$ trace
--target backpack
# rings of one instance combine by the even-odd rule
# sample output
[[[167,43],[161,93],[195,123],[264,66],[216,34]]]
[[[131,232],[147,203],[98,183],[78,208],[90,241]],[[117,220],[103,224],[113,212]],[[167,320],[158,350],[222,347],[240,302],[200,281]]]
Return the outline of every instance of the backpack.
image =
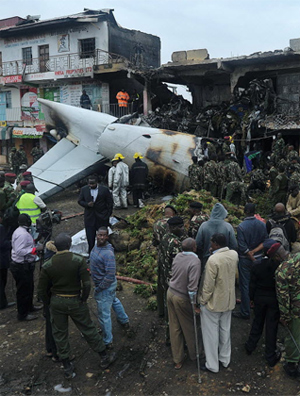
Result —
[[[285,250],[289,252],[290,250],[289,243],[287,238],[286,231],[283,225],[279,223],[278,223],[272,219],[269,220],[269,221],[271,225],[271,229],[269,234],[269,238],[274,240],[278,242],[283,246]]]

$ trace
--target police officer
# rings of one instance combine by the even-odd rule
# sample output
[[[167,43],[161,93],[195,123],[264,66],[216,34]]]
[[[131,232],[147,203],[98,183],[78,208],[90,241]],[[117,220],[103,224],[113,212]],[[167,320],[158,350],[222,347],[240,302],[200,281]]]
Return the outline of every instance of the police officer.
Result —
[[[50,304],[53,336],[57,347],[57,352],[63,363],[66,378],[73,378],[75,375],[73,366],[70,360],[70,346],[68,338],[68,318],[71,318],[80,332],[81,332],[91,348],[100,355],[100,367],[105,370],[115,359],[116,353],[107,354],[105,345],[95,326],[90,317],[87,301],[91,287],[90,277],[86,263],[83,257],[69,251],[71,244],[71,237],[65,233],[61,233],[55,239],[54,243],[57,249],[57,253],[44,264],[41,271],[38,289],[38,294],[45,304]],[[51,287],[51,297],[50,302],[48,291]]]

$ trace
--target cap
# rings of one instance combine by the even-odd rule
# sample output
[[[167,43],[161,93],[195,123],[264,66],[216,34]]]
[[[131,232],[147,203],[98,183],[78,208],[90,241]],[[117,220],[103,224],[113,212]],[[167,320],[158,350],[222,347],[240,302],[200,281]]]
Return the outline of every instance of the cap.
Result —
[[[169,225],[174,226],[179,225],[183,225],[184,223],[182,218],[178,216],[174,216],[170,218],[167,222]]]
[[[33,174],[29,171],[25,171],[27,172],[23,172],[22,175],[25,176],[29,176]]]
[[[191,207],[189,208],[202,209],[203,205],[199,202],[190,202],[189,206]]]
[[[5,173],[5,177],[16,177],[16,174],[14,173]]]
[[[276,254],[278,250],[281,246],[282,245],[278,242],[274,244],[273,244],[269,250],[267,252],[267,256],[269,256],[271,258]]]
[[[28,180],[23,180],[25,181],[21,181],[20,184],[21,187],[25,187],[30,184],[32,183]]]
[[[141,158],[139,159],[143,158],[142,154],[138,152],[136,152],[133,157],[134,159]]]

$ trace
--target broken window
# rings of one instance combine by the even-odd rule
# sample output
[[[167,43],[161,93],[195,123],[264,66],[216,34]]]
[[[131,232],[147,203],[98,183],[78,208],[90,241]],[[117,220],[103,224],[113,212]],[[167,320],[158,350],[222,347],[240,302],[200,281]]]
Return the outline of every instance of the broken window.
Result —
[[[25,47],[27,48],[22,48],[22,55],[23,63],[27,65],[32,65],[32,47]]]
[[[87,38],[89,39],[85,39],[79,40],[79,48],[80,58],[85,58],[94,57],[95,55],[95,48],[96,50],[95,43],[95,38]]]

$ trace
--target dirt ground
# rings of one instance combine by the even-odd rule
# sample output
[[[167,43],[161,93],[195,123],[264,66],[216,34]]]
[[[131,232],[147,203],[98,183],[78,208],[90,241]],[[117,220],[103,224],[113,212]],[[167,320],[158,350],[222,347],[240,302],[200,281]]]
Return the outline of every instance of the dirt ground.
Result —
[[[197,368],[195,362],[187,361],[179,372],[174,370],[170,348],[165,345],[165,326],[163,320],[159,318],[156,312],[146,311],[146,300],[133,293],[134,285],[123,282],[123,290],[117,293],[129,315],[134,334],[132,338],[128,338],[113,316],[113,329],[115,350],[118,357],[116,361],[109,369],[102,372],[99,367],[99,357],[88,346],[74,325],[70,323],[70,340],[72,351],[76,357],[74,361],[77,376],[70,381],[64,379],[62,366],[46,357],[44,337],[45,322],[40,310],[38,320],[26,323],[17,321],[15,307],[0,312],[0,396],[25,394],[38,395],[59,395],[54,387],[60,384],[65,388],[71,387],[67,395],[104,395],[108,396],[127,395],[216,395],[245,394],[247,389],[250,395],[300,395],[300,382],[287,377],[280,362],[274,369],[269,369],[264,360],[264,347],[262,339],[257,349],[251,356],[247,356],[243,347],[250,329],[250,321],[232,318],[232,360],[229,369],[221,368],[218,374],[200,372],[202,383],[198,383]],[[73,188],[46,201],[50,208],[61,210],[66,217],[83,211],[77,204],[78,189]],[[83,217],[79,216],[64,221],[54,228],[54,235],[62,231],[67,231],[72,235],[83,228]],[[10,302],[14,300],[15,288],[13,280],[10,276],[7,287],[7,294]],[[97,325],[96,305],[92,295],[89,300],[91,316]],[[124,216],[132,213],[136,210],[132,207],[127,211],[120,211],[115,214]],[[280,328],[278,337],[280,342],[284,336],[284,330]],[[40,269],[36,268],[36,280]]]

